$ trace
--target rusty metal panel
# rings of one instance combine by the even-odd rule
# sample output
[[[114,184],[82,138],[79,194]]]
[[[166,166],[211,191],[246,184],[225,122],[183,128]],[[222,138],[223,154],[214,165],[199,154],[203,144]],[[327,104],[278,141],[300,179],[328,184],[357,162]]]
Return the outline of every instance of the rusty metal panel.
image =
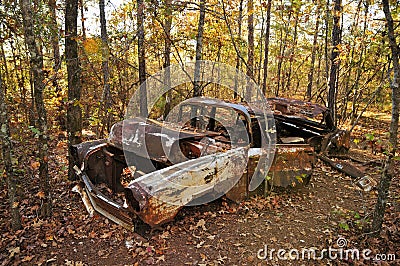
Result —
[[[294,186],[307,182],[309,177],[312,173],[313,167],[316,159],[312,147],[306,144],[278,144],[276,148],[277,150],[275,157],[268,174],[266,178],[271,185],[283,187]]]
[[[307,183],[309,178],[312,173],[314,163],[316,159],[312,147],[306,144],[278,144],[276,148],[276,153],[268,174],[266,175],[266,179],[270,185],[282,187],[292,186]],[[264,195],[267,188],[264,181],[256,191],[249,191],[248,188],[250,180],[254,173],[259,157],[256,152],[249,157],[246,173],[245,171],[239,181],[226,195],[226,197],[236,202],[239,202],[246,199],[250,196],[257,195]]]
[[[200,202],[204,203],[209,202],[211,198],[217,198],[225,194],[224,188],[220,188],[222,184],[232,187],[236,180],[232,180],[241,174],[244,169],[240,165],[247,160],[246,146],[225,152],[206,156],[174,165],[152,173],[147,174],[131,182],[125,190],[131,190],[127,197],[128,202],[133,208],[136,214],[149,224],[155,226],[173,219],[181,207]]]
[[[328,110],[327,108],[318,104],[313,103],[294,99],[282,98],[274,97],[276,98],[268,98],[268,102],[271,106],[272,109],[280,112],[286,115],[297,115],[314,118],[322,114]]]
[[[321,146],[321,150],[323,153],[332,154],[340,154],[347,153],[347,152],[350,148],[350,132],[345,130],[340,130],[338,129],[333,132],[326,135],[322,141]]]
[[[80,166],[84,160],[86,155],[92,151],[93,150],[97,149],[98,147],[102,147],[106,146],[107,139],[101,139],[97,140],[85,142],[70,147],[72,156],[74,161],[74,164]]]
[[[348,175],[353,178],[358,179],[363,177],[366,175],[364,171],[350,163],[339,159],[333,160],[323,155],[319,155],[318,158],[319,158],[323,161],[328,164],[333,168],[339,171]]]
[[[257,195],[264,195],[264,190],[265,182],[262,183],[258,188],[253,191],[249,191],[249,187],[250,181],[254,174],[258,163],[260,158],[260,154],[261,150],[258,148],[251,148],[248,155],[248,159],[247,163],[246,170],[243,174],[239,180],[226,195],[227,198],[238,203],[252,196]]]
[[[143,221],[152,227],[155,227],[167,222],[172,221],[179,211],[183,206],[170,204],[152,196],[140,186],[134,183],[127,188],[125,190],[126,199],[129,204],[129,209],[139,217]]]
[[[218,133],[209,131],[201,132],[195,132],[187,130],[182,130],[181,128],[168,123],[162,123],[152,119],[146,119],[139,117],[122,121],[114,124],[109,135],[108,143],[116,148],[130,152],[134,152],[135,154],[144,158],[150,158],[153,160],[165,162],[165,158],[170,157],[170,154],[165,154],[165,149],[163,147],[170,148],[178,142],[184,140],[199,140],[207,136],[217,136]]]
[[[127,208],[125,208],[119,204],[109,199],[100,192],[97,189],[92,183],[89,178],[84,172],[80,172],[80,169],[75,169],[80,177],[85,187],[83,191],[83,189],[80,190],[81,197],[86,197],[87,195],[93,208],[98,212],[104,216],[117,223],[120,224],[129,230],[134,230],[132,216],[129,212]],[[82,194],[85,193],[86,195]]]
[[[248,175],[247,170],[245,171],[237,183],[233,186],[231,190],[226,193],[226,197],[229,199],[238,203],[248,198],[249,196],[248,185],[249,187],[249,179]]]

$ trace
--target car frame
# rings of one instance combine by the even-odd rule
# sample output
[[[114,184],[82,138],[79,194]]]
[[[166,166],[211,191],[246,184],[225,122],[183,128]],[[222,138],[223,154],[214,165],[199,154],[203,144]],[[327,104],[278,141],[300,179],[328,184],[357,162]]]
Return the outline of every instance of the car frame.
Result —
[[[273,160],[267,174],[256,167],[262,156],[260,150],[263,140],[261,128],[265,126],[263,112],[244,103],[200,97],[191,100],[180,106],[177,121],[182,120],[184,106],[191,106],[192,116],[189,123],[179,125],[147,118],[135,117],[114,124],[107,139],[95,140],[72,146],[71,151],[76,165],[74,169],[81,180],[75,189],[80,193],[87,209],[92,216],[95,211],[133,231],[138,218],[154,228],[174,219],[181,208],[201,199],[206,195],[212,195],[215,199],[224,195],[229,199],[239,202],[254,194],[263,195],[269,192],[272,187],[290,187],[307,184],[311,177],[316,157],[314,152],[335,153],[346,152],[349,148],[349,132],[335,128],[329,109],[320,105],[302,101],[283,98],[268,98],[272,116],[275,123],[276,137]],[[248,139],[247,144],[240,145],[241,138],[235,141],[237,145],[222,131],[227,129],[223,127],[218,132],[215,122],[217,109],[226,110],[234,110],[246,128]],[[249,188],[254,174],[262,175],[264,182],[251,192]],[[171,192],[170,185],[172,181],[178,184],[191,184],[183,189],[175,189]],[[244,160],[248,160],[244,170],[235,166]],[[208,170],[200,174],[195,170],[206,165]],[[229,184],[230,190],[220,192],[221,185]],[[203,118],[209,119],[207,125],[200,125]],[[131,136],[128,146],[123,134]],[[178,158],[173,157],[178,153],[185,155]],[[232,182],[231,176],[241,177]],[[129,156],[131,165],[128,165],[126,156]],[[163,148],[169,145],[168,152]]]

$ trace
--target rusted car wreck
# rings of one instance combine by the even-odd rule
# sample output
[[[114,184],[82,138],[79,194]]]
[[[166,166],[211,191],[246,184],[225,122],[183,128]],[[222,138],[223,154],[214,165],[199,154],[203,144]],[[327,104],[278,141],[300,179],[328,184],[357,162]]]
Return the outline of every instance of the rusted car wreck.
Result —
[[[316,158],[315,151],[319,153],[340,153],[349,149],[350,140],[348,132],[335,128],[328,109],[320,105],[302,101],[280,98],[268,98],[275,120],[276,136],[275,155],[268,173],[262,173],[265,181],[253,191],[249,191],[250,180],[256,170],[260,154],[256,152],[262,140],[260,132],[259,113],[245,104],[229,102],[206,98],[197,98],[182,105],[177,116],[182,123],[178,125],[138,117],[116,123],[112,128],[108,139],[85,142],[71,147],[76,165],[75,170],[81,181],[75,189],[80,193],[87,209],[92,215],[95,210],[127,228],[132,229],[138,218],[153,227],[158,226],[173,219],[181,208],[209,194],[219,197],[223,195],[234,201],[240,201],[254,194],[263,194],[273,186],[285,187],[309,183]],[[240,135],[249,140],[248,147],[233,144],[242,142],[241,137],[235,140],[229,134],[229,121],[221,123],[228,111],[232,113],[232,123],[241,122],[246,131]],[[226,179],[235,171],[240,171],[240,178],[234,182],[227,193],[219,191],[219,185],[234,181]],[[186,184],[183,189],[170,189],[171,182],[181,185]],[[198,112],[191,119],[184,116],[191,112],[184,108],[189,108]],[[243,160],[248,161],[243,170],[236,165]],[[131,136],[128,140],[123,138],[123,127]],[[195,172],[199,167],[203,167],[201,173]],[[168,145],[168,153],[162,148]],[[191,185],[197,186],[196,190],[191,189]],[[127,163],[127,153],[130,159]]]

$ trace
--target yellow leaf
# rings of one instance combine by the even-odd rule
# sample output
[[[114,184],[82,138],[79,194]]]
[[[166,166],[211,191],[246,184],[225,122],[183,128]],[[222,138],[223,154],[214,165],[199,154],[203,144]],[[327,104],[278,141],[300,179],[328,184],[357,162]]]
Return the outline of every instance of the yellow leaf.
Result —
[[[35,256],[25,256],[22,260],[22,262],[27,262],[31,261],[34,257]]]
[[[9,258],[11,258],[15,256],[13,255],[20,253],[20,247],[15,247],[13,248],[8,249],[9,253],[10,252]]]
[[[87,38],[83,43],[84,48],[86,52],[90,54],[94,54],[100,51],[100,47],[99,43],[96,40],[92,38]]]

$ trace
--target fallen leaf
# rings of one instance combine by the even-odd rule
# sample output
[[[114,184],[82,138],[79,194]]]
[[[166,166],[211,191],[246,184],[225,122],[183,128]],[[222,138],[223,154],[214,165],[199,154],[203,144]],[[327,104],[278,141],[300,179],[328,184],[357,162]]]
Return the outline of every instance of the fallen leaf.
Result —
[[[34,257],[35,256],[26,256],[20,261],[24,262],[28,262],[31,261]]]
[[[160,238],[165,239],[169,238],[170,234],[168,231],[164,231],[160,236]]]
[[[39,191],[36,195],[38,198],[43,199],[45,198],[45,193],[43,191]]]
[[[200,243],[196,245],[196,248],[201,248],[205,242],[206,241],[201,241]]]
[[[15,254],[21,253],[20,252],[20,247],[15,247],[13,248],[9,248],[8,250],[10,253],[9,258],[11,258],[15,256]]]
[[[36,161],[34,162],[32,162],[30,166],[31,166],[32,170],[38,170],[40,165],[40,163]]]
[[[261,238],[261,235],[259,235],[253,232],[253,235],[257,237],[257,238]]]
[[[56,261],[56,257],[54,257],[52,258],[47,260],[46,263],[56,262],[54,261]],[[76,263],[75,265],[77,265]]]
[[[89,238],[96,238],[97,236],[96,232],[92,231],[89,233]]]
[[[200,219],[197,224],[196,227],[199,228],[197,227],[202,227],[203,230],[206,230],[205,224],[205,220],[204,219]]]
[[[99,237],[102,239],[109,238],[110,238],[112,234],[112,231],[111,231],[107,233],[105,233]]]
[[[254,256],[251,256],[251,255],[247,257],[248,262],[253,262],[254,260]]]

